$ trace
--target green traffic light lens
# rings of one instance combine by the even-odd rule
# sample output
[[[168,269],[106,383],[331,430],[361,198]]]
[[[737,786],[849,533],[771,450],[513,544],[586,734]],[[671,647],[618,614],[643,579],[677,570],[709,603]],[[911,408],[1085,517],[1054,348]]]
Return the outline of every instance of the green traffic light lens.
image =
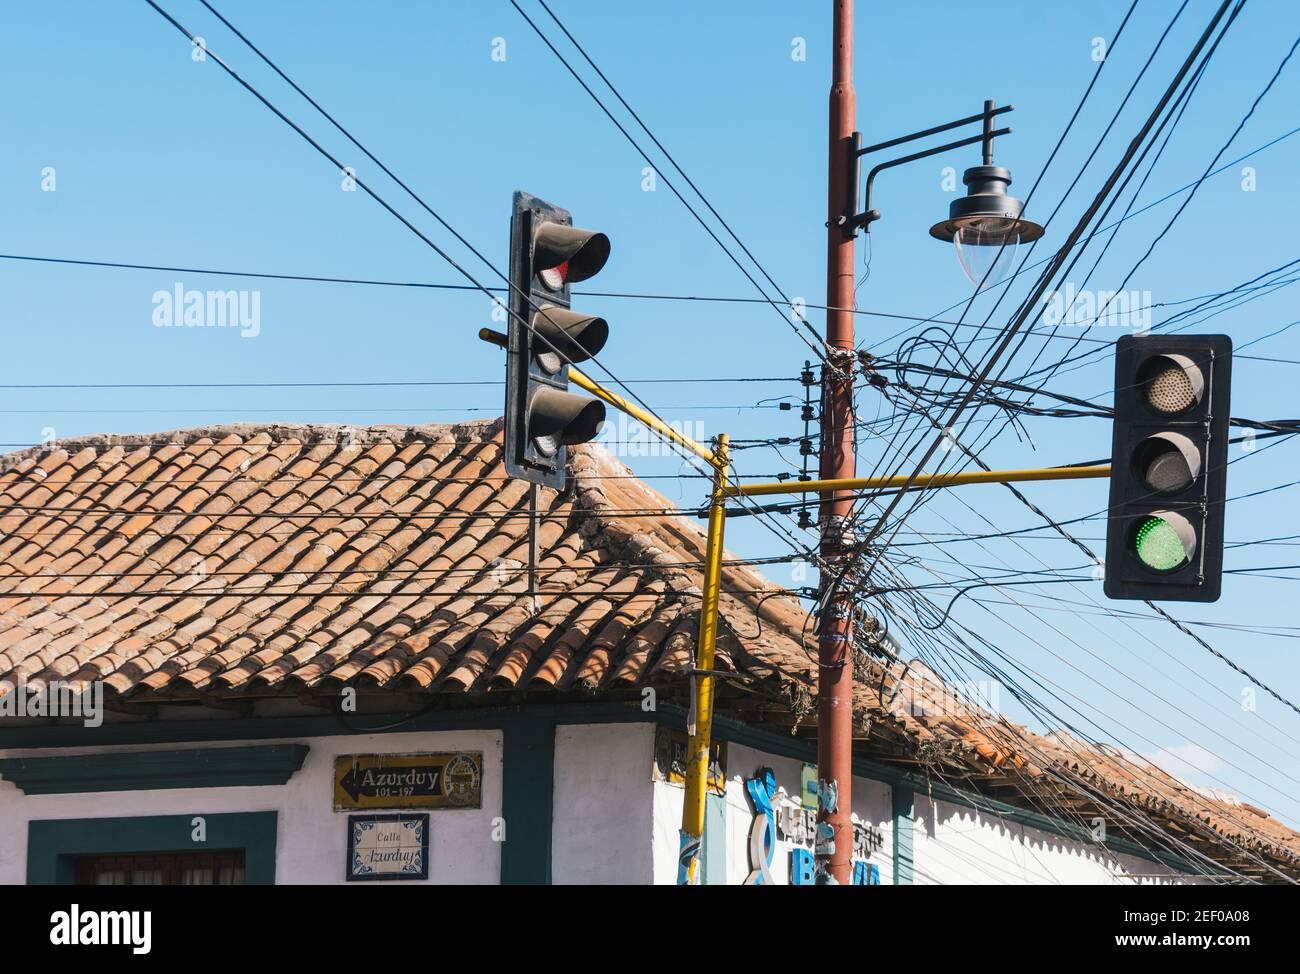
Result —
[[[1174,526],[1163,518],[1151,516],[1141,521],[1134,535],[1133,543],[1135,553],[1143,565],[1154,570],[1164,572],[1176,570],[1188,563],[1189,559],[1183,542]]]

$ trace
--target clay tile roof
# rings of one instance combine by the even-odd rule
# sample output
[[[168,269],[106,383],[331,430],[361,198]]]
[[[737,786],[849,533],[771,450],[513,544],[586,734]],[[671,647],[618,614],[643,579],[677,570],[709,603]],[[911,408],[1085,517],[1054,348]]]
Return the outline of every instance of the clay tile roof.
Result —
[[[540,491],[536,593],[529,593],[528,484],[504,477],[499,422],[419,427],[229,426],[177,431],[140,438],[95,437],[12,454],[0,460],[0,680],[105,680],[117,704],[336,692],[341,685],[477,696],[515,690],[595,693],[682,678],[694,653],[703,541],[699,528],[597,446],[573,449],[568,492]],[[768,678],[792,661],[807,678],[807,657],[791,634],[777,629],[748,642],[745,658]],[[778,591],[756,573],[728,568],[723,620],[750,614],[759,596]]]
[[[343,687],[433,695],[451,705],[558,695],[633,697],[651,683],[683,701],[695,648],[704,542],[701,528],[595,444],[571,449],[568,490],[539,492],[535,592],[529,592],[528,485],[504,476],[500,421],[421,427],[223,426],[127,438],[102,436],[57,443],[0,458],[0,682],[104,681],[111,706],[334,695]],[[1300,878],[1300,837],[1258,808],[1191,788],[1143,761],[1058,734],[1038,735],[957,698],[920,663],[905,664],[884,652],[855,661],[858,752],[925,776],[990,792],[1009,802],[1084,817],[1093,812],[1114,818],[1118,807],[1142,818],[1127,831],[1151,845],[1146,827],[1174,834],[1232,870],[1263,879]],[[719,711],[798,734],[812,732],[817,654],[804,607],[749,567],[724,568],[716,668],[734,675],[718,682]]]

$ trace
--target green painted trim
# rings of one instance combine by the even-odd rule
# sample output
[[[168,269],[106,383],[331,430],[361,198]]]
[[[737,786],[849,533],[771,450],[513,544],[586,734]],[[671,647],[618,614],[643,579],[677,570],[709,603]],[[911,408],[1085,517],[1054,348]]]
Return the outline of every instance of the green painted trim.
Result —
[[[654,720],[656,715],[642,711],[636,703],[581,703],[573,704],[533,704],[421,712],[405,720],[394,714],[349,715],[345,718],[329,714],[283,717],[230,718],[216,717],[194,720],[143,720],[119,723],[106,723],[95,729],[76,724],[60,725],[41,724],[0,726],[0,749],[75,747],[132,744],[261,740],[361,734],[457,730],[498,730],[510,719],[542,711],[551,713],[556,724],[639,722]]]
[[[35,820],[28,824],[27,881],[29,885],[70,885],[74,877],[74,857],[78,855],[189,851],[200,848],[216,850],[243,849],[245,853],[245,878],[248,885],[273,885],[275,881],[277,818],[276,811],[261,812],[83,819]],[[192,840],[195,816],[205,819],[206,841],[200,844]]]
[[[892,830],[893,834],[892,853],[893,885],[912,885],[914,878],[914,793],[908,788],[897,784],[892,787]]]
[[[0,776],[13,783],[26,794],[56,794],[161,789],[277,785],[282,785],[301,767],[309,750],[306,744],[285,744],[138,752],[112,752],[70,756],[43,756],[0,759]]]
[[[556,717],[553,708],[544,707],[505,720],[503,724],[503,750],[502,815],[505,825],[505,840],[501,845],[501,863],[500,880],[503,885],[550,885],[552,877],[552,840],[554,801],[554,769]]]

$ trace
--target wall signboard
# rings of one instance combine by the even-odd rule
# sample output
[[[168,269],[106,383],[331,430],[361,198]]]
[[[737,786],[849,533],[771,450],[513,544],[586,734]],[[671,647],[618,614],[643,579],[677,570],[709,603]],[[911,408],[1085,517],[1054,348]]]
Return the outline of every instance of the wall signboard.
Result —
[[[335,758],[333,799],[335,810],[361,810],[387,808],[481,808],[482,752],[449,753],[341,755]]]

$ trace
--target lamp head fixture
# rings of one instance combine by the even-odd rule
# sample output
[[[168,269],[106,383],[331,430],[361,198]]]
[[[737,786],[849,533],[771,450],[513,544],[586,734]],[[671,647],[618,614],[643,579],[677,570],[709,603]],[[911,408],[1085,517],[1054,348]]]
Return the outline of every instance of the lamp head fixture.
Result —
[[[932,237],[955,244],[963,271],[978,288],[988,287],[1000,280],[1018,245],[1039,239],[1045,230],[1042,226],[1022,216],[1023,202],[1007,193],[1007,188],[1013,179],[1008,169],[987,163],[966,170],[962,180],[968,188],[967,194],[950,204],[948,219],[935,224],[930,231]]]

